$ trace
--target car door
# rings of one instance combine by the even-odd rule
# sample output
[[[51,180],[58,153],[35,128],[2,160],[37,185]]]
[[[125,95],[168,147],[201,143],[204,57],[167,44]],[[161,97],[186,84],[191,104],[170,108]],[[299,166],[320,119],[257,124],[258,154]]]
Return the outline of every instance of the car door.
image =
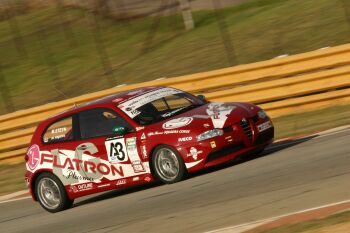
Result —
[[[117,113],[113,110],[108,108],[96,108],[84,111],[83,111],[78,114],[80,134],[80,141],[81,159],[84,159],[84,155],[89,161],[89,168],[84,170],[87,176],[93,176],[95,182],[106,183],[115,186],[126,185],[131,181],[128,178],[146,173],[148,172],[140,158],[137,143],[137,134],[131,125]]]

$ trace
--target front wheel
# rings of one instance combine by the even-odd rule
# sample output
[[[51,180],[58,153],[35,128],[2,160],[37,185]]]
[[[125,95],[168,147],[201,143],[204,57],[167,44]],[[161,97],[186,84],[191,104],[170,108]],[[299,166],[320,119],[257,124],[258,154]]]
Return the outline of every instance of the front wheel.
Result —
[[[70,208],[72,205],[74,200],[70,200],[68,197],[64,187],[60,180],[54,175],[50,173],[41,173],[35,182],[35,194],[37,199],[42,207],[46,210],[52,213],[58,212]]]
[[[184,163],[178,152],[170,147],[164,145],[156,148],[153,153],[152,160],[153,169],[156,177],[161,181],[168,184],[174,183],[179,181],[183,179],[186,174],[186,168]]]

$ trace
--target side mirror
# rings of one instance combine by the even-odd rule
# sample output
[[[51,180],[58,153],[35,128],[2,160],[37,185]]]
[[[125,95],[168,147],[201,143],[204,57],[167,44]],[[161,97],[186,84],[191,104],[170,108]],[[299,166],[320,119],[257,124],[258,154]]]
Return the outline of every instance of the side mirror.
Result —
[[[118,127],[114,127],[112,131],[116,134],[118,135],[122,135],[121,136],[126,134],[128,130],[126,127],[120,126],[116,126]]]
[[[203,95],[197,95],[197,98],[204,102],[205,103],[207,103],[206,97]]]

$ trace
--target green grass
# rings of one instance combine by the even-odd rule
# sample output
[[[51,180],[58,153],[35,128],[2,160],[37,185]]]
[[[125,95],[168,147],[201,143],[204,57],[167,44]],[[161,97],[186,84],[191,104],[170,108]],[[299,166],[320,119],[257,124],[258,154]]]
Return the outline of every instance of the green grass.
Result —
[[[350,105],[339,106],[331,107],[319,110],[297,114],[293,114],[285,116],[279,117],[273,120],[276,132],[276,137],[277,139],[294,136],[307,134],[315,132],[329,129],[345,125],[350,125]]]
[[[332,226],[338,224],[346,223],[350,221],[350,211],[346,211],[341,213],[335,214],[325,218],[311,220],[304,222],[291,225],[285,225],[278,227],[261,231],[260,233],[302,233],[310,230],[314,230],[329,226]]]
[[[66,17],[69,21],[71,33],[65,34],[55,8],[46,8],[16,17],[23,40],[22,45],[28,56],[24,57],[18,52],[12,36],[8,21],[0,21],[0,63],[16,110],[64,99],[60,92],[64,92],[68,97],[72,97],[125,83],[132,83],[216,69],[236,65],[228,63],[216,16],[213,11],[207,10],[194,12],[196,28],[188,32],[184,31],[181,15],[161,17],[158,27],[154,18],[146,18],[125,22],[105,18],[97,17],[101,33],[101,39],[104,43],[113,71],[111,76],[105,74],[95,42],[96,30],[93,23],[93,15],[79,9],[68,8]],[[330,0],[253,0],[238,6],[220,10],[220,13],[225,15],[235,52],[237,64],[248,63],[269,59],[282,54],[294,54],[313,50],[327,46],[333,46],[350,42],[350,22],[347,22],[344,8],[340,1]],[[0,115],[7,112],[4,101],[0,99]],[[54,88],[55,79],[59,92]],[[56,74],[51,71],[58,70]],[[150,33],[152,27],[154,33]]]

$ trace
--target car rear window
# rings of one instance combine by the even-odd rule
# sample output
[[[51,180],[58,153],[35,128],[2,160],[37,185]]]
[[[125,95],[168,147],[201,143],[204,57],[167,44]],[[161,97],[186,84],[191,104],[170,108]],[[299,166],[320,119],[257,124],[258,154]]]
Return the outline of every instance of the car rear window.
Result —
[[[73,131],[72,133],[73,126],[73,122],[72,117],[68,117],[57,121],[49,126],[43,135],[43,142],[48,144],[50,143],[54,143],[68,141],[73,139]]]

